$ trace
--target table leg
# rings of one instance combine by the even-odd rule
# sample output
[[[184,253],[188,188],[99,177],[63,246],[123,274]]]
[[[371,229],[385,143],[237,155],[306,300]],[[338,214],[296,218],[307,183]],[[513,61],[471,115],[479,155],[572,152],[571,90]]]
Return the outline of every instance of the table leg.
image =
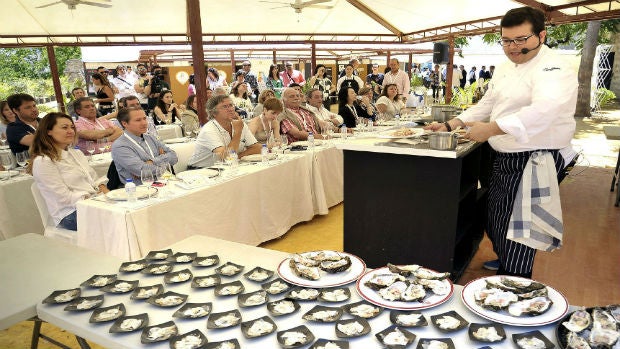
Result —
[[[35,317],[30,320],[34,321],[34,324],[31,341],[31,349],[38,349],[39,338],[42,338],[48,342],[60,348],[65,349],[72,349],[72,348],[49,337],[40,333],[41,326],[44,321],[36,317]],[[82,349],[91,349],[87,342],[82,338],[75,336]],[[80,341],[80,340],[84,342],[86,346],[84,347]]]
[[[614,174],[612,180],[610,191],[614,192],[614,188],[616,183],[619,178],[618,179],[619,174],[620,162],[620,152],[619,150],[618,158],[615,169]],[[616,202],[616,206],[618,206],[617,201]]]

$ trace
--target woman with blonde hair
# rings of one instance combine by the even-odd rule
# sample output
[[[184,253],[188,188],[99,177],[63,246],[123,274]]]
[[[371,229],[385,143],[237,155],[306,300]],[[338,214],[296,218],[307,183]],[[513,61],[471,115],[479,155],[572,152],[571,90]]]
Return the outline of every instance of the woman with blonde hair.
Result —
[[[1,136],[5,137],[2,139],[6,139],[6,129],[8,124],[13,122],[16,120],[16,116],[10,108],[7,101],[0,101],[0,136]]]
[[[77,219],[76,206],[77,202],[95,195],[108,192],[106,185],[107,177],[98,177],[95,171],[91,168],[85,155],[79,149],[75,149],[71,146],[76,143],[76,131],[72,118],[66,114],[53,112],[48,114],[40,121],[30,149],[31,157],[27,172],[33,175],[34,180],[56,225],[69,230],[77,231]]]
[[[250,130],[258,142],[266,144],[270,147],[272,146],[280,140],[280,131],[279,122],[277,121],[277,117],[283,110],[283,106],[281,101],[275,98],[269,98],[263,102],[263,110],[261,114],[251,119],[248,125]],[[273,143],[268,142],[272,139]]]
[[[99,104],[99,111],[102,117],[114,111],[114,104],[115,98],[114,93],[112,87],[107,78],[103,75],[95,72],[92,76],[92,82],[96,89],[96,99],[93,99],[93,102]]]
[[[274,91],[269,89],[264,89],[260,94],[258,98],[258,103],[254,109],[253,111],[253,115],[259,115],[262,113],[263,109],[263,104],[267,99],[274,98],[276,97]]]

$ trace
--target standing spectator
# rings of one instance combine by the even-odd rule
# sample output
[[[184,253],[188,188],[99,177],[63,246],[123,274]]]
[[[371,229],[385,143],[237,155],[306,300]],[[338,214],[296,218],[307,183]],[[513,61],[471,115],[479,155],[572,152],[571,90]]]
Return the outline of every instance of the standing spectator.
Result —
[[[256,75],[251,71],[251,62],[246,60],[242,64],[242,68],[245,73],[245,81],[249,84],[250,88],[248,91],[248,95],[252,102],[256,102],[259,94],[258,87],[258,83]]]
[[[353,75],[358,76],[358,72],[357,69],[358,68],[360,63],[358,59],[356,58],[354,58],[349,61],[349,66],[350,64],[353,68]],[[346,75],[346,66],[339,74],[339,79]]]
[[[134,88],[142,109],[147,110],[148,108],[148,96],[145,92],[145,87],[148,83],[150,79],[147,73],[147,69],[145,64],[139,63],[137,66],[138,77],[134,84]]]
[[[465,88],[467,81],[467,73],[463,65],[460,65],[459,68],[460,70],[459,75],[459,79],[460,85],[459,83],[460,88]]]
[[[487,78],[488,80],[492,79],[494,73],[495,67],[496,66],[492,65],[489,67],[489,71],[487,73]]]
[[[135,92],[134,85],[135,81],[132,75],[128,74],[125,66],[119,64],[116,69],[116,73],[113,79],[112,83],[118,88],[118,92],[116,96],[118,99],[132,95],[136,95],[136,90]]]
[[[347,64],[345,71],[345,75],[338,79],[337,86],[336,88],[339,92],[341,88],[348,87],[353,88],[356,94],[360,88],[364,86],[364,84],[360,77],[353,74],[354,68],[352,64]]]
[[[194,74],[190,74],[192,75],[189,75],[188,95],[189,96],[195,95],[196,93],[195,83],[195,79]]]
[[[408,74],[400,69],[399,60],[393,57],[390,61],[389,66],[391,69],[389,73],[385,74],[384,79],[382,85],[384,87],[389,84],[396,84],[398,89],[398,93],[405,102],[410,90],[410,82]]]
[[[481,66],[480,70],[478,74],[478,78],[486,80],[486,75],[487,71],[486,70],[486,66]]]
[[[384,74],[379,73],[379,65],[375,63],[372,66],[372,72],[366,76],[366,86],[370,88],[373,92],[373,102],[377,99],[381,93],[381,88],[384,78]]]
[[[211,67],[212,68],[208,68],[207,75],[207,82],[209,86],[212,90],[214,90],[219,87],[225,86],[229,86],[228,85],[224,78],[220,76],[219,72],[215,68]]]
[[[326,68],[323,64],[319,64],[315,67],[314,74],[309,81],[310,87],[317,89],[322,92],[323,99],[323,103],[326,108],[330,108],[330,101],[329,99],[330,93],[336,90],[331,81],[326,75]]]
[[[114,111],[114,103],[115,99],[114,94],[112,87],[105,76],[98,73],[92,74],[92,80],[96,90],[96,97],[93,101],[99,105],[99,112],[102,117]]]
[[[470,71],[468,75],[468,80],[470,85],[477,81],[476,73],[476,69],[478,69],[474,66],[473,66]]]
[[[152,75],[149,80],[144,89],[144,91],[148,96],[148,107],[145,113],[154,109],[156,105],[161,93],[166,90],[170,90],[170,86],[164,79],[164,75],[162,69],[159,65],[154,65],[152,68]]]
[[[283,82],[283,86],[287,87],[291,85],[292,83],[296,83],[302,86],[305,84],[305,79],[303,75],[300,71],[293,69],[293,65],[290,61],[285,63],[285,70],[282,72],[280,72],[280,77]]]
[[[14,154],[25,151],[31,146],[34,138],[34,134],[38,126],[38,118],[39,112],[34,98],[27,94],[19,93],[11,95],[7,98],[7,102],[11,110],[16,116],[15,121],[7,125],[6,134],[10,149]]]
[[[85,91],[80,87],[76,87],[72,89],[71,93],[72,97],[70,101],[67,103],[66,108],[67,114],[71,116],[72,118],[76,118],[79,116],[75,113],[74,106],[74,102],[78,99],[82,97],[85,97],[86,95]]]
[[[439,66],[440,65],[436,64],[433,71],[431,72],[429,77],[430,81],[430,85],[432,90],[432,94],[434,102],[438,102],[439,100],[439,93],[441,86],[441,73],[439,70]]]
[[[269,74],[266,83],[267,88],[273,90],[275,94],[276,98],[280,99],[282,94],[283,86],[283,82],[279,74],[280,74],[279,69],[277,64],[271,64],[269,70]]]

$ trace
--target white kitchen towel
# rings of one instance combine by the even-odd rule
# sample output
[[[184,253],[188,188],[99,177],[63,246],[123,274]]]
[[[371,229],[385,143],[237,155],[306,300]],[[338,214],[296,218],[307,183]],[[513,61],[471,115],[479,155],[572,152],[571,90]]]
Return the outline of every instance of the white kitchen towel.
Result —
[[[553,157],[550,152],[537,151],[532,153],[526,166],[519,186],[507,232],[507,238],[535,249],[546,251],[552,251],[561,247],[563,231],[562,213],[555,165]]]

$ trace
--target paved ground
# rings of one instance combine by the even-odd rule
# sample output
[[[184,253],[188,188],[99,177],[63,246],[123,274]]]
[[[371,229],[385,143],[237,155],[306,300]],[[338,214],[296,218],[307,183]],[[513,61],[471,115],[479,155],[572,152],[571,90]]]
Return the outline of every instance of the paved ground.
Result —
[[[582,152],[582,157],[578,165],[583,166],[606,167],[615,167],[620,146],[620,141],[615,141],[607,140],[603,132],[603,126],[608,125],[613,125],[620,126],[620,103],[615,103],[598,114],[590,118],[576,118],[577,126],[574,138],[572,143],[576,150]]]

